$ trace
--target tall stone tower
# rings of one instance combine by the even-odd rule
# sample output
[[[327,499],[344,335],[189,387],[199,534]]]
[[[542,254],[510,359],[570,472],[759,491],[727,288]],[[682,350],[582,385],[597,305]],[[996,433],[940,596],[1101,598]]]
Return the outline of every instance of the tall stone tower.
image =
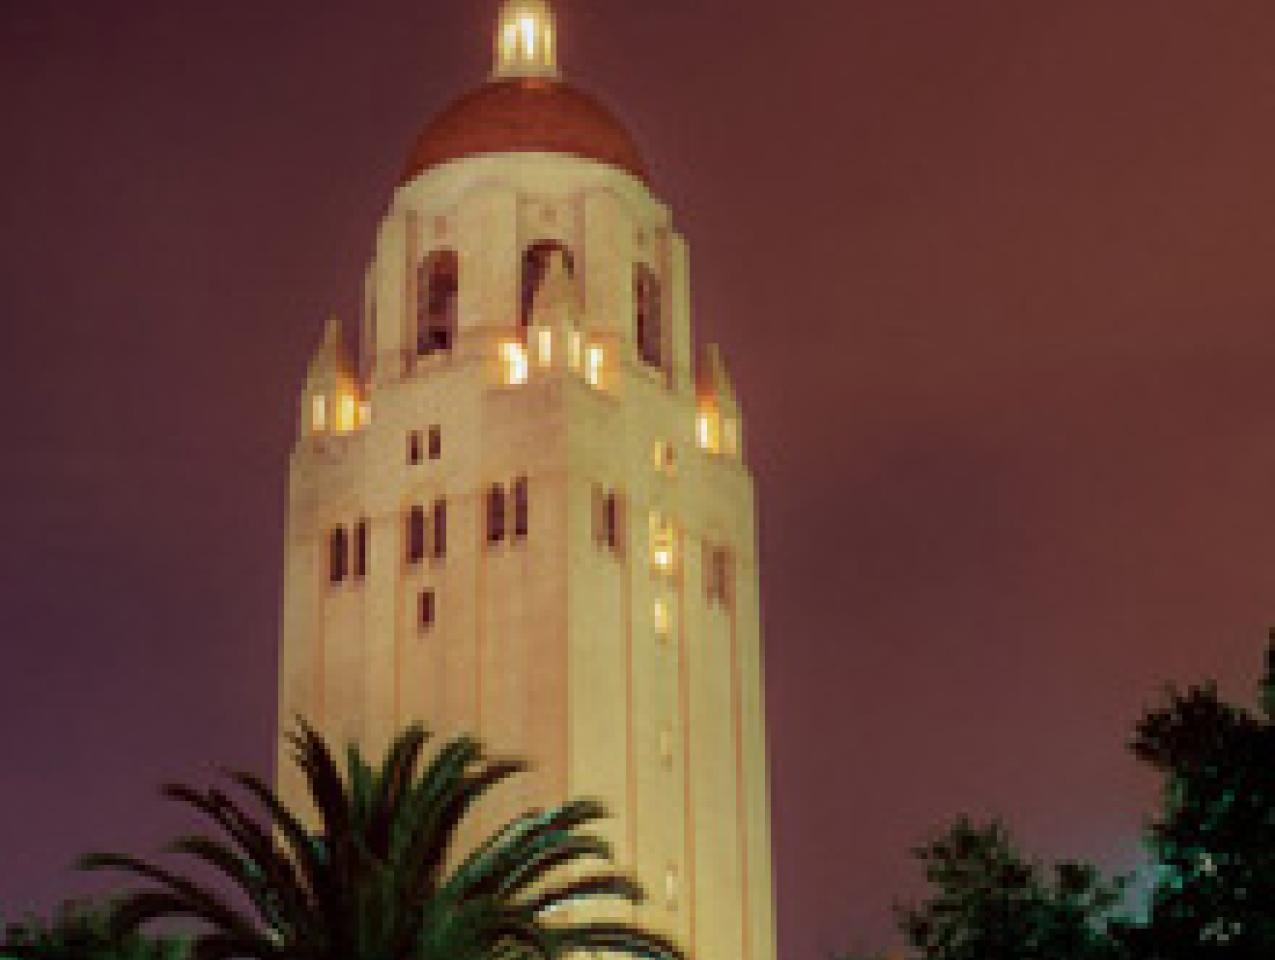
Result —
[[[381,224],[367,273],[358,362],[348,355],[340,324],[332,320],[306,378],[290,470],[279,723],[286,729],[299,714],[338,742],[356,740],[375,753],[403,726],[417,721],[441,736],[476,732],[493,752],[528,757],[534,772],[498,792],[473,829],[492,828],[513,812],[579,795],[603,798],[614,815],[605,825],[621,866],[635,873],[650,894],[635,919],[674,936],[701,960],[774,960],[775,946],[753,481],[743,459],[742,423],[731,382],[715,348],[692,355],[687,245],[649,184],[646,166],[630,135],[611,113],[558,75],[555,22],[545,0],[508,0],[499,12],[493,75],[426,125]],[[291,765],[280,760],[280,789],[295,803],[304,799]]]

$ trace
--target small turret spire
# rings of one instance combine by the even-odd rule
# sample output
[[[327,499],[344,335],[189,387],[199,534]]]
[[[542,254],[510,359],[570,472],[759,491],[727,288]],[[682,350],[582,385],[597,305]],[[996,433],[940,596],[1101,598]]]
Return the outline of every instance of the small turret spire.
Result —
[[[554,14],[547,0],[504,0],[500,12],[495,42],[494,78],[499,79],[528,78],[554,78],[558,77],[557,56],[557,35]]]
[[[326,323],[322,341],[312,356],[310,364],[310,378],[353,378],[353,366],[346,347],[342,323],[337,314],[331,313]]]

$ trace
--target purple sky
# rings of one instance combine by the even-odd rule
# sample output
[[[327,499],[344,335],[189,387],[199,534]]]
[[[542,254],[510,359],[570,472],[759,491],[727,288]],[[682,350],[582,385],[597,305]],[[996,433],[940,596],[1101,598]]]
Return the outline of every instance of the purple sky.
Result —
[[[1032,851],[1131,866],[1154,786],[1122,748],[1135,719],[1165,680],[1217,676],[1232,695],[1251,693],[1275,600],[1275,9],[1269,0],[1067,0],[790,0],[786,3],[559,0],[566,70],[628,120],[692,244],[698,332],[722,343],[746,410],[750,457],[759,479],[782,958],[820,960],[826,950],[889,940],[888,902],[918,889],[906,848],[957,811],[1001,812]],[[220,763],[267,768],[272,749],[285,461],[304,364],[330,309],[352,316],[376,226],[415,133],[438,107],[485,75],[494,2],[9,2],[0,7],[0,366],[5,392],[0,499],[0,909],[11,915],[86,888],[67,865],[90,846],[150,851],[180,823],[153,793],[164,777],[203,778]]]

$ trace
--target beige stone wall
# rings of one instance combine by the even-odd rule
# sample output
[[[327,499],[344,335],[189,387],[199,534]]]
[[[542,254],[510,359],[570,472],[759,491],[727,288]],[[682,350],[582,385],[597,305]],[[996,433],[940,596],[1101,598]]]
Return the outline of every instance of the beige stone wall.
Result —
[[[495,752],[526,756],[535,772],[501,792],[468,829],[471,840],[522,809],[580,795],[601,796],[614,815],[603,827],[622,866],[636,872],[651,894],[640,921],[675,935],[703,960],[774,960],[774,942],[767,773],[752,481],[743,463],[696,449],[688,253],[665,208],[635,179],[597,163],[562,156],[523,154],[470,159],[441,167],[399,189],[382,224],[367,277],[364,344],[371,422],[348,436],[300,437],[293,455],[289,493],[280,702],[281,725],[299,713],[337,740],[357,740],[376,751],[405,723],[419,722],[443,736],[476,731]],[[560,341],[550,370],[531,365],[529,383],[503,385],[497,344],[516,335],[521,250],[541,238],[559,240],[574,251],[583,337],[607,350],[601,389],[566,367]],[[405,361],[412,348],[416,263],[441,247],[455,249],[460,263],[459,336],[450,354]],[[633,269],[647,264],[661,279],[667,368],[653,371],[639,361],[634,340]],[[485,491],[527,476],[531,523],[526,541],[488,545],[485,536]],[[405,511],[440,497],[449,504],[446,559],[406,564]],[[369,572],[361,582],[327,583],[327,532],[337,523],[354,526],[362,517],[369,523]],[[622,495],[623,548],[613,552],[595,541],[595,486]],[[729,603],[708,601],[705,545],[729,546],[735,570]],[[677,532],[677,561],[668,573],[652,568],[649,518],[653,510],[673,519]],[[442,457],[408,464],[407,435],[441,428]],[[436,624],[425,633],[417,625],[418,595],[426,588],[436,592]],[[655,442],[672,443],[677,458],[672,472],[655,468]],[[653,606],[667,604],[671,632],[657,637]],[[300,785],[282,764],[280,788],[295,800]]]

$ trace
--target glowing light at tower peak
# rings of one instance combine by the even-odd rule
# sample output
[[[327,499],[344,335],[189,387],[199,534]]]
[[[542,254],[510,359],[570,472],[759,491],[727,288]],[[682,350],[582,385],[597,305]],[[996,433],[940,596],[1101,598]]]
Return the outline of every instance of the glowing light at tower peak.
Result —
[[[496,38],[494,77],[498,79],[529,77],[556,77],[558,73],[556,50],[556,30],[553,12],[547,0],[505,0],[500,12]]]

